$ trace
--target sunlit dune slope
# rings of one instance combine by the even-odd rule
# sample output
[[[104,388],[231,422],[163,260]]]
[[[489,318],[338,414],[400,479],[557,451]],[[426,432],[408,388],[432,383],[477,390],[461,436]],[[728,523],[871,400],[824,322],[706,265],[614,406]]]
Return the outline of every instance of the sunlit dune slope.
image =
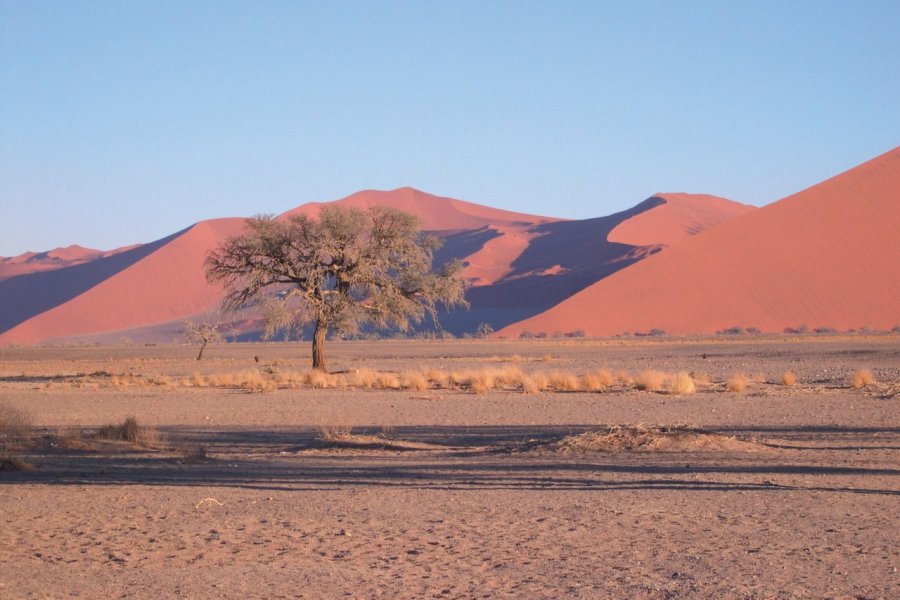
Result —
[[[889,328],[900,322],[900,147],[891,151],[824,182],[686,240],[665,251],[602,280],[543,313],[505,328],[499,335],[514,336],[524,331],[564,332],[582,330],[589,334],[606,335],[661,329],[671,333],[711,332],[734,326],[754,326],[768,332],[801,325],[845,329],[862,327]]]

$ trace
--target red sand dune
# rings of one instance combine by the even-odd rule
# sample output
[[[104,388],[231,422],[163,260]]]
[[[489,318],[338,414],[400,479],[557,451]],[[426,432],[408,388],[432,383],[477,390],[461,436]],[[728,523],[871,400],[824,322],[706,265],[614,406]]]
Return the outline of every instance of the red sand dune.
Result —
[[[510,212],[403,188],[386,192],[364,191],[335,202],[360,207],[387,205],[419,215],[425,229],[438,231],[446,242],[435,258],[438,265],[451,258],[462,258],[467,264],[465,275],[472,285],[468,295],[473,309],[454,312],[441,322],[451,331],[472,331],[479,322],[489,322],[499,327],[541,312],[598,280],[649,255],[678,239],[750,208],[714,197],[654,197],[616,215],[578,221],[569,221]],[[207,252],[242,230],[244,219],[223,219],[201,222],[181,233],[110,256],[99,256],[85,263],[44,273],[33,273],[0,281],[0,342],[32,343],[57,338],[102,339],[109,341],[120,335],[142,340],[169,340],[181,319],[217,308],[221,291],[204,280],[203,262]],[[323,203],[309,203],[283,214],[317,215]],[[647,246],[606,239],[625,226],[621,238],[647,242]],[[642,232],[643,223],[653,231]]]
[[[335,202],[341,205],[362,208],[367,208],[379,205],[388,206],[420,216],[422,229],[431,231],[462,230],[476,229],[491,224],[539,223],[560,221],[560,219],[518,213],[502,210],[450,198],[436,196],[408,187],[387,191],[367,190],[355,193]],[[331,203],[311,202],[286,212],[278,217],[282,218],[297,214],[304,214],[315,217],[323,205]]]
[[[0,280],[13,276],[42,271],[57,269],[84,263],[132,249],[137,246],[130,246],[108,251],[95,250],[75,245],[71,245],[40,253],[28,252],[12,257],[0,257]]]
[[[711,195],[678,193],[667,193],[653,195],[651,199],[658,199],[664,201],[661,205],[623,221],[607,237],[608,241],[638,246],[663,245],[669,246],[679,241],[688,235],[693,235],[753,210],[754,207]]]
[[[867,326],[884,329],[900,323],[900,147],[824,182],[677,244],[668,250],[610,276],[543,313],[503,329],[496,335],[510,337],[525,331],[553,333],[580,330],[592,335],[614,335],[626,331],[639,332],[657,328],[676,334],[707,333],[734,326],[754,326],[768,332],[801,325],[846,329]]]

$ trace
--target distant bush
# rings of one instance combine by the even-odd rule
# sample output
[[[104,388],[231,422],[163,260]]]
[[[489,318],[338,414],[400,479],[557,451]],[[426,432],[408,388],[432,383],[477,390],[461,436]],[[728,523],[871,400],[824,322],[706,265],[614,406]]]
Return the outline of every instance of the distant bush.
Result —
[[[792,386],[796,384],[796,379],[793,373],[789,371],[785,371],[780,377],[780,381],[781,385],[786,386]]]
[[[750,326],[752,327],[749,327],[745,329],[748,334],[757,335],[761,333],[761,331],[759,328]]]
[[[897,324],[899,325],[896,325],[891,329],[891,333],[896,334],[900,334],[900,324]]]
[[[693,394],[696,390],[694,379],[686,372],[679,372],[672,375],[667,375],[663,383],[663,389],[667,394],[680,395]]]
[[[743,392],[748,387],[748,378],[742,373],[735,373],[726,381],[726,389],[731,392]]]
[[[547,337],[547,333],[542,331],[535,334],[535,337],[539,339],[543,339]]]
[[[830,327],[818,327],[813,330],[815,334],[830,334],[837,333],[837,329]]]
[[[582,338],[586,335],[585,331],[581,330],[576,330],[578,331],[567,332],[564,337],[575,338]]]
[[[736,326],[728,328],[718,331],[717,330],[717,334],[722,335],[743,335],[745,332],[744,328],[739,326]]]
[[[535,337],[534,333],[528,330],[520,332],[519,337],[521,339],[530,339]]]
[[[666,332],[663,330],[658,328],[654,328],[649,331],[647,335],[651,337],[661,337],[666,335]]]
[[[801,325],[795,328],[790,327],[784,328],[784,333],[789,334],[804,334],[808,332],[808,327],[805,325]]]

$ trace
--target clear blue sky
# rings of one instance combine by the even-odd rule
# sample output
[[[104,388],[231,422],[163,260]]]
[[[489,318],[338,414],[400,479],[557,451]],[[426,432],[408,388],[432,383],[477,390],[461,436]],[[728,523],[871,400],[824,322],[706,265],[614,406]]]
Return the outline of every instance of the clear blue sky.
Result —
[[[0,256],[76,243],[102,249],[157,239],[201,219],[282,211],[306,201],[336,199],[364,188],[387,189],[409,185],[434,193],[520,211],[576,218],[604,215],[630,206],[658,191],[704,192],[762,206],[900,145],[900,1],[624,1],[334,1],[78,1],[0,0]]]

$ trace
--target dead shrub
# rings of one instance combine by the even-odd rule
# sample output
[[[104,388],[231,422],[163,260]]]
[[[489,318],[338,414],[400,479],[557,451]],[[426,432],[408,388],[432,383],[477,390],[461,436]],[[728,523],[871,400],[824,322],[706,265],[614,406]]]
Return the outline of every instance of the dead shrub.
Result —
[[[418,391],[422,391],[429,388],[429,382],[423,373],[419,371],[410,371],[402,374],[400,383],[402,388]]]
[[[663,386],[663,390],[666,394],[679,395],[685,395],[694,393],[696,389],[694,381],[687,372],[680,372],[666,376]]]
[[[726,382],[725,386],[727,391],[737,393],[745,391],[747,388],[749,383],[747,378],[744,373],[739,372],[732,375]]]
[[[579,380],[573,373],[566,371],[553,371],[548,374],[549,385],[558,391],[565,392],[577,391],[579,388]]]
[[[796,379],[793,373],[789,371],[786,371],[781,374],[779,381],[781,385],[786,386],[792,386],[796,384]]]
[[[31,416],[26,412],[17,408],[4,404],[0,404],[0,449],[8,445],[25,441],[30,437],[30,430],[32,423]]]
[[[135,417],[129,415],[122,424],[116,425],[106,425],[100,428],[95,436],[98,439],[114,441],[124,441],[137,446],[149,447],[159,441],[159,434],[155,428],[148,426],[143,426],[138,423]]]
[[[644,370],[635,377],[633,385],[636,389],[644,391],[659,391],[662,387],[666,377],[666,375],[662,372],[654,370]]]
[[[178,461],[182,464],[191,464],[204,461],[208,458],[208,455],[205,447],[200,445],[187,445],[178,447],[174,450],[178,457]]]
[[[876,383],[876,380],[873,374],[867,369],[858,369],[850,374],[848,378],[848,384],[851,388],[860,389]]]

